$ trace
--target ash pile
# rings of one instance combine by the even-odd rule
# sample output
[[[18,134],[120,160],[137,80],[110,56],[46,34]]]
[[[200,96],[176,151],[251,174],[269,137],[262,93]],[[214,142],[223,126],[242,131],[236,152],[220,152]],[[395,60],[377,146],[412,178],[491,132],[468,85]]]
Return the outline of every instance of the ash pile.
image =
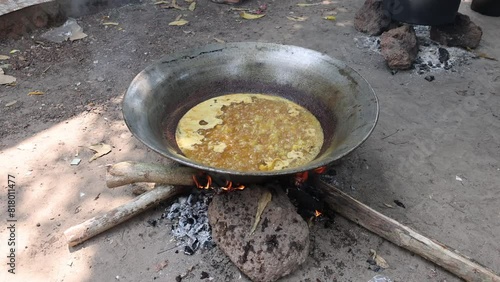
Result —
[[[201,192],[199,193],[193,193],[188,196],[177,198],[161,217],[163,217],[169,220],[172,225],[172,235],[179,243],[179,245],[184,245],[184,253],[187,255],[192,255],[199,249],[209,249],[215,246],[211,234],[211,230],[208,218],[208,206],[214,194]]]

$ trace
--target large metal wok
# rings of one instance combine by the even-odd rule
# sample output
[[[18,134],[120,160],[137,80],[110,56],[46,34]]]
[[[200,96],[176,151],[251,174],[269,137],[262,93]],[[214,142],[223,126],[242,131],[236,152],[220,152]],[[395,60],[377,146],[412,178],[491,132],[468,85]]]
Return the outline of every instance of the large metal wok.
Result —
[[[131,132],[147,146],[162,155],[185,165],[197,168],[213,175],[221,175],[230,180],[244,182],[261,180],[266,177],[291,174],[309,170],[326,165],[348,154],[365,141],[374,129],[378,118],[378,100],[370,85],[357,73],[342,62],[315,51],[299,47],[267,43],[255,43],[246,42],[213,45],[173,54],[148,67],[137,75],[129,87],[123,101],[123,112],[125,121]],[[243,172],[207,166],[193,161],[184,156],[176,144],[175,133],[179,119],[191,108],[197,104],[212,97],[231,93],[259,93],[282,96],[305,107],[317,117],[323,127],[325,139],[323,147],[316,159],[303,166],[276,171],[254,172]]]

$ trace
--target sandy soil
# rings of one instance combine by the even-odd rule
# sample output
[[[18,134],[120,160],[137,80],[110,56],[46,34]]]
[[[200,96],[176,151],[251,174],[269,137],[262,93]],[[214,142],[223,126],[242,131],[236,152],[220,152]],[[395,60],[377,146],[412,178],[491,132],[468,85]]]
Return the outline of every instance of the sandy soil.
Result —
[[[111,190],[105,187],[105,165],[125,160],[167,163],[164,159],[134,139],[122,120],[120,102],[129,83],[137,73],[166,54],[215,42],[215,38],[228,42],[255,41],[291,44],[313,49],[345,61],[369,81],[380,98],[381,114],[377,128],[367,142],[336,166],[342,189],[368,205],[432,238],[436,239],[500,273],[500,217],[498,185],[500,181],[500,74],[498,61],[475,59],[453,70],[433,73],[437,80],[429,82],[411,70],[392,75],[379,54],[357,47],[353,38],[361,36],[352,26],[353,15],[363,1],[336,1],[332,4],[309,7],[296,7],[300,1],[268,1],[267,17],[252,21],[243,21],[227,6],[199,0],[195,12],[161,9],[149,2],[113,9],[76,19],[89,36],[81,40],[59,44],[38,42],[42,29],[20,40],[0,42],[0,54],[8,54],[11,49],[21,50],[8,61],[13,67],[6,72],[19,80],[15,87],[0,86],[0,177],[3,188],[7,187],[7,174],[16,176],[16,275],[8,273],[7,258],[8,252],[7,189],[3,189],[0,198],[2,208],[0,230],[1,281],[174,281],[179,274],[189,273],[182,281],[199,281],[202,270],[218,281],[248,281],[217,248],[190,256],[177,252],[167,224],[151,227],[146,220],[159,217],[165,207],[159,207],[133,219],[75,248],[68,248],[63,233],[69,227],[130,200],[132,187],[124,187]],[[340,217],[336,217],[333,226],[314,225],[311,231],[312,248],[310,256],[301,269],[282,281],[368,281],[379,273],[396,281],[461,281],[442,269],[394,245]],[[461,9],[483,28],[484,34],[479,51],[500,59],[500,20],[471,12],[468,3],[463,3]],[[389,269],[376,273],[368,268],[369,249],[374,249],[390,263]],[[92,152],[85,147],[100,141],[114,146],[111,153],[89,164]],[[181,27],[168,26],[181,12],[190,23]],[[393,204],[394,199],[403,202],[406,208],[387,208],[384,203]],[[332,11],[338,13],[336,22],[321,19]],[[309,17],[303,23],[286,19],[290,15]],[[83,160],[78,166],[69,166],[76,155]],[[248,1],[242,7],[257,8],[257,1]],[[44,91],[45,95],[27,96],[33,90]],[[103,26],[104,21],[118,22],[119,26]]]

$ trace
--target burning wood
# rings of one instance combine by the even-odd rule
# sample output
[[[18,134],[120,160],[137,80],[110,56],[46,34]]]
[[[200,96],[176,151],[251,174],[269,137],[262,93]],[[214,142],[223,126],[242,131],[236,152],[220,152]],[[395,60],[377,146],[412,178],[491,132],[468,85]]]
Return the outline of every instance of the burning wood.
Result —
[[[228,192],[229,192],[237,190],[241,190],[245,189],[245,185],[239,184],[235,184],[233,187],[233,182],[228,180],[226,180],[225,185],[220,187],[212,185],[213,181],[211,176],[205,173],[200,173],[197,175],[192,175],[193,182],[194,182],[196,187],[200,189],[209,190],[214,190],[217,194],[223,192],[221,191]],[[200,180],[200,178],[204,178],[203,182],[206,182],[205,186],[201,184],[202,180]]]
[[[326,172],[327,167],[326,166],[323,166],[316,168],[313,170],[309,172],[309,171],[300,172],[295,174],[295,184],[296,186],[300,186],[306,182],[309,179],[310,173],[315,174],[322,174]]]

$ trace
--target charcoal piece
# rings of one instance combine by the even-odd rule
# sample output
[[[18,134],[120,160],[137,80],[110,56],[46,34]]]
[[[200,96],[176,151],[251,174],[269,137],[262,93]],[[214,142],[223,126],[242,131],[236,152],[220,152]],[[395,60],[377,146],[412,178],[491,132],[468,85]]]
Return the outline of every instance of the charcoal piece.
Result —
[[[210,276],[207,272],[203,271],[202,270],[200,279],[206,279],[210,277]]]
[[[151,219],[146,222],[152,226],[152,227],[156,227],[158,222],[156,219]]]
[[[185,245],[190,248],[185,253],[187,254],[196,252],[200,247],[213,247],[210,224],[208,222],[208,204],[211,198],[210,194],[193,193],[186,197],[179,197],[167,210],[166,218],[172,220],[172,233],[175,238],[185,243]]]
[[[196,252],[189,246],[185,246],[184,250],[184,254],[188,255],[192,255]]]
[[[444,63],[448,61],[450,57],[449,51],[444,48],[440,47],[438,49],[439,57],[439,61],[442,63]]]
[[[432,75],[429,75],[425,77],[425,81],[426,80],[430,82],[434,81],[435,79],[436,78]]]
[[[400,201],[398,200],[394,200],[394,203],[398,206],[404,208],[406,208],[404,204]]]

